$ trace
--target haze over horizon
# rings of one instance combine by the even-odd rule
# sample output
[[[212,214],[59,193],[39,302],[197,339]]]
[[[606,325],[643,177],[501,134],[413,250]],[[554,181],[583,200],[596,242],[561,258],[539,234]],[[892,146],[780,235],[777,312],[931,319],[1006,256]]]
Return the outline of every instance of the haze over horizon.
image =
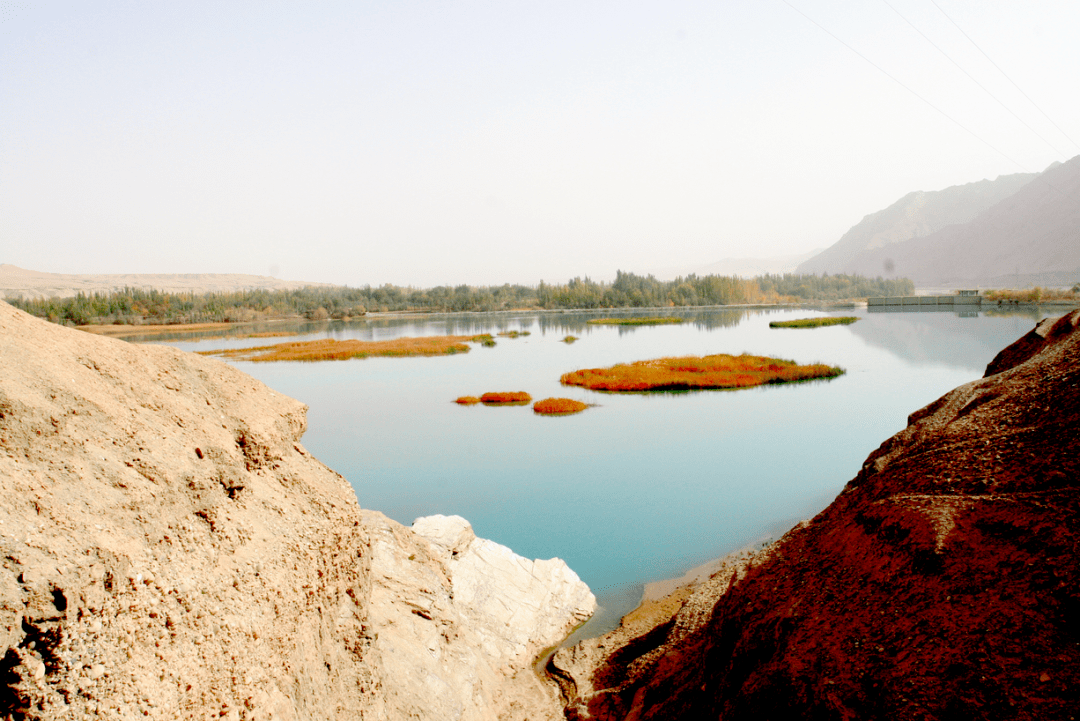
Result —
[[[1020,172],[1037,172],[1080,153],[1080,99],[1072,90],[1073,69],[1080,66],[1080,6],[1069,1],[1028,4],[915,0],[839,5],[818,0],[777,0],[749,5],[622,3],[323,3],[300,6],[249,2],[176,4],[0,2],[0,263],[52,273],[241,273],[357,286],[525,283],[714,263],[723,259],[791,255],[834,244],[850,227],[905,195]],[[991,97],[921,36],[920,30],[997,98]],[[964,33],[1023,90],[1011,84]]]

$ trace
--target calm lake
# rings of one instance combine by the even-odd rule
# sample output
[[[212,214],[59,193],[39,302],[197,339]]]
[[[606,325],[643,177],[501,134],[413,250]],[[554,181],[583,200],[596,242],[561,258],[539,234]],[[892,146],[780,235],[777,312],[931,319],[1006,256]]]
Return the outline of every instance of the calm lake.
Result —
[[[604,609],[589,629],[601,633],[638,602],[643,583],[681,575],[685,570],[748,544],[759,543],[823,509],[857,472],[868,453],[906,425],[907,415],[960,384],[979,378],[994,354],[1033,328],[1039,312],[963,317],[953,312],[871,313],[864,309],[839,311],[712,309],[648,312],[687,318],[682,325],[622,327],[586,325],[588,318],[642,315],[642,311],[472,314],[360,319],[354,321],[293,324],[300,340],[327,337],[377,340],[408,336],[530,331],[529,337],[498,338],[495,348],[472,344],[467,354],[425,358],[382,358],[314,363],[234,363],[237,367],[310,407],[305,447],[351,482],[360,503],[408,525],[417,517],[439,513],[462,515],[478,533],[530,558],[562,557],[594,591]],[[844,367],[848,373],[832,380],[740,390],[615,395],[559,385],[561,373],[663,356],[745,352]],[[523,389],[537,399],[560,395],[596,405],[579,414],[565,417],[537,417],[529,407],[459,406],[452,401],[459,396]],[[815,329],[769,329],[768,322],[824,315],[858,315],[857,324]],[[262,345],[289,339],[191,339],[164,341],[186,350]],[[561,342],[568,333],[581,338],[574,345]]]

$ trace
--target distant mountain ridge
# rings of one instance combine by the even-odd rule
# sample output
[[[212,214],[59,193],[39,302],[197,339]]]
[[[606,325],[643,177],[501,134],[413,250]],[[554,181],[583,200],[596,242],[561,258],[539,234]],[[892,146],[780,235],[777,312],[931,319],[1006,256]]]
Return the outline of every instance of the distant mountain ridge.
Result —
[[[1034,173],[1019,173],[946,188],[938,191],[913,191],[887,208],[866,216],[836,243],[817,255],[799,264],[797,273],[840,273],[861,272],[872,277],[886,274],[879,265],[868,273],[864,270],[855,271],[855,267],[861,267],[856,260],[863,253],[913,239],[924,237],[952,225],[968,223],[992,206],[1013,195],[1038,176]]]
[[[1064,163],[1055,164],[1013,194],[980,213],[968,223],[949,226],[925,236],[858,253],[844,263],[843,270],[873,277],[878,275],[908,277],[921,287],[949,287],[1053,285],[1070,285],[1080,280],[1080,155]]]

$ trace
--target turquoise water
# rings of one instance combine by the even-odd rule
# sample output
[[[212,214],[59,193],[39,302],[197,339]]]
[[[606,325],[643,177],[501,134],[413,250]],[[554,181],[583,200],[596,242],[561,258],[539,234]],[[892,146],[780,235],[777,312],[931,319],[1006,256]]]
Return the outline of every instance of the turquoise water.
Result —
[[[800,310],[711,310],[673,313],[689,319],[682,325],[619,327],[585,325],[587,318],[633,313],[478,314],[302,324],[300,340],[321,337],[380,339],[409,336],[529,330],[528,337],[498,338],[494,349],[474,345],[468,354],[428,358],[384,358],[316,363],[234,363],[237,367],[310,406],[306,448],[352,483],[361,506],[378,510],[407,525],[420,516],[441,513],[467,517],[479,536],[493,539],[530,558],[562,557],[593,589],[605,609],[594,628],[601,631],[637,602],[643,582],[673,577],[702,562],[779,532],[823,509],[859,469],[867,454],[906,424],[907,415],[960,384],[979,378],[994,354],[1033,327],[1032,315],[961,317],[953,313],[872,313],[862,310],[828,313]],[[744,352],[842,366],[848,373],[836,379],[745,390],[616,395],[560,386],[559,375],[572,370],[672,355]],[[528,407],[464,407],[452,402],[458,396],[522,389],[535,398],[570,397],[597,405],[571,417],[539,417]],[[855,325],[802,330],[768,328],[770,321],[832,314],[861,316]],[[171,343],[185,349],[262,345],[285,338]],[[571,346],[560,341],[567,333],[581,337]]]

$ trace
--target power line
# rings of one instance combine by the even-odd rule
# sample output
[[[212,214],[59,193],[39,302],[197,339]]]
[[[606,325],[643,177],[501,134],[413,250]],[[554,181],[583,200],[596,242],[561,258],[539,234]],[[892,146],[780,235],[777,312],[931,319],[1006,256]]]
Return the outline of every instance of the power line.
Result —
[[[1035,108],[1039,110],[1054,127],[1075,146],[1080,148],[1080,145],[1074,140],[1059,126],[1054,122],[1052,118],[1011,79],[1005,72],[951,17],[939,6],[935,0],[929,0],[979,51],[1012,84]]]
[[[787,0],[781,0],[786,4],[831,37],[857,55],[880,72],[885,75],[934,110],[984,144],[1026,172],[1032,172],[1023,165],[987,141],[934,104],[875,63],[843,40],[818,23],[805,13],[793,5]]]
[[[1064,158],[1065,154],[1027,123],[1001,100],[975,78],[916,26],[887,0],[881,0],[895,13],[917,32],[940,53],[992,98],[1015,118],[1050,147],[1058,155]]]

